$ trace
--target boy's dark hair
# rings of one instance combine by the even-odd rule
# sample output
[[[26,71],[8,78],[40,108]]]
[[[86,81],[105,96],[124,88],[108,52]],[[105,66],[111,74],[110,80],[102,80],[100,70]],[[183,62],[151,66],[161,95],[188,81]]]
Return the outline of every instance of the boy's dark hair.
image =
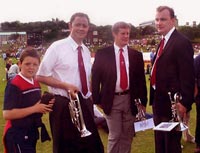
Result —
[[[40,57],[36,50],[32,47],[29,47],[27,48],[21,53],[20,58],[21,59],[19,59],[21,63],[22,63],[25,58],[29,56],[32,57],[37,58],[39,61],[40,63]]]

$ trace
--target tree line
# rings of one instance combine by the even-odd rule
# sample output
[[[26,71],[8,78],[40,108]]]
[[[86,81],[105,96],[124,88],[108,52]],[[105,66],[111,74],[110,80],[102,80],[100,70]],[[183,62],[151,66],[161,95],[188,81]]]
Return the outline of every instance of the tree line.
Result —
[[[43,42],[46,43],[51,43],[51,42],[65,37],[69,35],[68,27],[68,23],[62,20],[60,20],[56,18],[57,19],[52,19],[52,21],[41,21],[35,22],[21,23],[20,21],[6,22],[1,23],[1,31],[4,32],[10,32],[15,31],[19,32],[23,31],[28,32],[42,32],[43,36]],[[94,30],[98,32],[98,38],[103,42],[101,43],[105,42],[109,43],[113,41],[112,40],[111,25],[99,26],[96,25],[91,23],[91,24],[89,32],[91,36]],[[133,25],[131,25],[131,30],[130,39],[138,39],[145,38],[145,36],[150,35],[155,35],[156,31],[155,27],[151,26],[141,27],[136,27]],[[194,43],[200,43],[200,24],[198,24],[198,25],[194,27],[188,26],[180,26],[179,25],[178,30],[185,35]]]

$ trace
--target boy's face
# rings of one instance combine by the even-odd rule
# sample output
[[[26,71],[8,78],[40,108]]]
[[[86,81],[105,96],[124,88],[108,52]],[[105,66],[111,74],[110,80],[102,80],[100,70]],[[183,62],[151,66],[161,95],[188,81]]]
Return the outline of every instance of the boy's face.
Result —
[[[19,64],[21,70],[22,71],[20,71],[23,76],[29,79],[32,79],[35,75],[38,69],[39,65],[39,61],[38,59],[33,57],[28,56],[26,57],[25,57],[23,61],[22,60],[22,64],[20,61],[20,66]]]

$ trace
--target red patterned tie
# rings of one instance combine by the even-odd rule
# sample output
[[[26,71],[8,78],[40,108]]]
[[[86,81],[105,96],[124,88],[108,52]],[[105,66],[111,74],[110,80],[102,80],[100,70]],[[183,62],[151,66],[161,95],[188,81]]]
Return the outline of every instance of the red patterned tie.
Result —
[[[80,77],[82,88],[82,92],[85,96],[86,95],[88,91],[87,84],[86,74],[83,60],[82,55],[82,51],[81,53],[82,47],[80,46],[77,48],[78,52],[78,64]]]
[[[164,44],[165,39],[163,38],[160,43],[160,46],[155,60],[152,71],[151,75],[151,79],[150,82],[151,80],[151,85],[154,86],[156,82],[156,67],[157,61],[160,56],[161,55],[163,50]]]
[[[128,86],[128,82],[126,68],[125,62],[123,54],[123,49],[118,50],[120,51],[120,86],[122,90],[126,90],[127,86]]]

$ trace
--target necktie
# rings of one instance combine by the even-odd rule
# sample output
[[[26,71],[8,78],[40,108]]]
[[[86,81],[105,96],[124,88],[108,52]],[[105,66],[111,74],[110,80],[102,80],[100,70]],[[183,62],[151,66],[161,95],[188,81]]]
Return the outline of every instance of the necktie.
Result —
[[[123,49],[118,50],[120,51],[120,57],[119,55],[120,61],[119,59],[120,63],[120,86],[122,90],[125,90],[126,89],[128,85],[128,81],[127,76],[126,67],[124,57],[122,51],[123,53]]]
[[[160,56],[161,55],[163,50],[164,44],[165,39],[163,38],[160,43],[160,46],[155,60],[152,70],[151,76],[151,80],[149,81],[151,81],[151,85],[154,86],[156,81],[156,67],[157,61]]]
[[[87,85],[86,74],[83,60],[82,55],[82,51],[81,53],[82,47],[80,46],[77,48],[78,52],[78,64],[80,77],[82,88],[82,92],[85,96],[87,94],[88,90]]]

